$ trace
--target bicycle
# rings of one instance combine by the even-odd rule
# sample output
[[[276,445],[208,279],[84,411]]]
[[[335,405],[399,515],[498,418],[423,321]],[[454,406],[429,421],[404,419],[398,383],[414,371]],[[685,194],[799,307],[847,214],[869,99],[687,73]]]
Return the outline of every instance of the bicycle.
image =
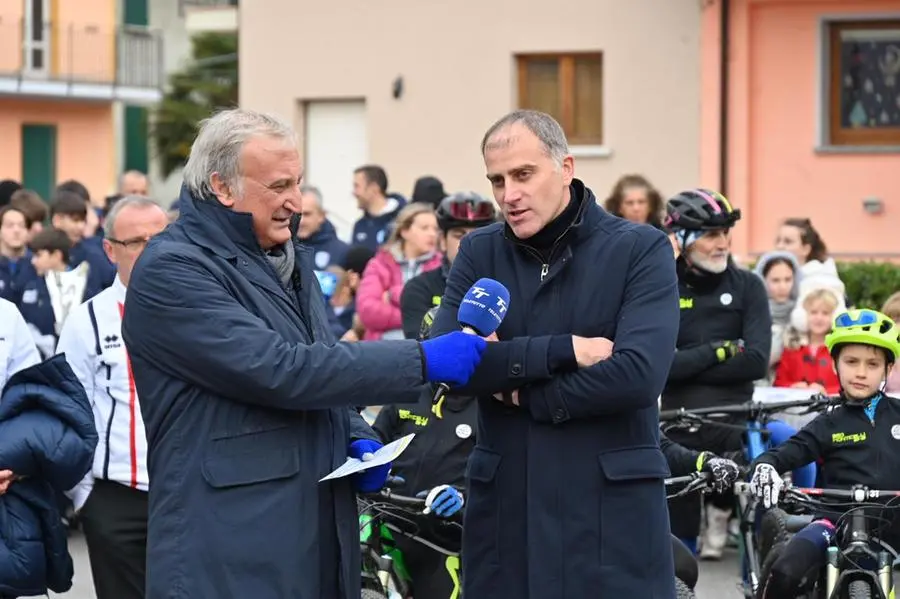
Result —
[[[692,561],[690,568],[690,580],[696,580],[699,564],[695,556],[685,546],[683,551],[677,549],[682,546],[681,541],[672,534],[673,550],[676,566],[676,599],[695,599],[696,597],[691,584],[686,580],[688,576],[679,577],[679,566],[678,553],[685,560],[688,555]],[[705,472],[696,472],[689,475],[669,478],[664,480],[666,488],[682,486],[679,491],[667,495],[667,499],[673,499],[686,496],[692,493],[708,491],[710,487],[711,475]]]
[[[360,547],[362,558],[362,582],[361,599],[404,599],[410,595],[412,580],[395,541],[395,535],[401,535],[446,556],[446,569],[455,586],[450,599],[458,599],[461,592],[459,551],[419,535],[424,521],[451,536],[461,536],[462,524],[454,519],[445,519],[423,513],[427,503],[424,498],[403,496],[392,492],[390,486],[398,482],[390,477],[386,487],[378,492],[359,496]]]
[[[900,504],[891,506],[891,501],[900,497],[900,491],[874,490],[862,485],[857,485],[847,489],[788,487],[784,490],[783,502],[808,510],[831,511],[837,508],[853,506],[840,516],[836,523],[836,531],[827,550],[827,563],[815,584],[812,597],[823,599],[886,599],[900,595],[900,562],[897,551],[878,536],[880,525],[884,525],[885,518],[866,514],[868,510],[884,511],[899,508]],[[774,547],[762,570],[767,573],[780,553],[783,542]],[[888,498],[887,503],[877,503],[870,500]],[[794,519],[794,526],[802,526],[802,520]],[[822,501],[827,498],[839,500],[835,502]],[[814,519],[808,516],[807,524]]]
[[[682,408],[660,411],[659,420],[664,423],[663,430],[668,431],[674,428],[692,428],[700,425],[715,426],[738,429],[744,433],[744,459],[749,464],[772,446],[771,433],[765,429],[772,421],[772,414],[798,408],[797,416],[821,411],[834,404],[836,400],[819,394],[815,394],[805,399],[768,402],[752,401],[739,404],[695,409]],[[760,515],[753,500],[745,487],[736,484],[735,495],[737,505],[736,514],[739,524],[738,546],[740,557],[741,579],[741,589],[745,597],[751,599],[756,596],[760,581],[760,564],[772,546],[781,539],[785,532],[780,526],[783,519],[778,520],[774,539],[761,534]],[[745,424],[739,425],[719,421],[715,417],[738,416],[745,420]]]

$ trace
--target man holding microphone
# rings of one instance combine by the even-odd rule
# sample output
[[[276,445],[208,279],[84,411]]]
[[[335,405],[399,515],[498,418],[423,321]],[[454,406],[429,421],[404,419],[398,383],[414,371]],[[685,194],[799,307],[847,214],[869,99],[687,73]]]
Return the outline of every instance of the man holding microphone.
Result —
[[[218,597],[360,599],[360,559],[356,491],[375,492],[385,483],[387,464],[350,477],[318,482],[350,457],[360,458],[379,449],[376,435],[352,406],[416,401],[426,382],[466,383],[488,345],[482,338],[461,333],[419,343],[414,340],[336,344],[328,322],[310,251],[295,240],[301,196],[302,166],[293,129],[278,117],[242,109],[220,112],[202,123],[185,168],[179,219],[150,241],[134,267],[124,308],[123,329],[147,434],[150,485],[146,593],[147,599],[189,599]]]
[[[518,110],[495,122],[481,144],[488,178],[506,223],[481,228],[462,239],[431,334],[436,336],[460,329],[456,313],[469,287],[482,276],[497,280],[511,291],[507,315],[497,331],[500,344],[509,339],[516,349],[499,361],[488,350],[481,365],[467,385],[454,387],[452,393],[479,396],[477,444],[468,463],[466,508],[463,542],[463,596],[481,599],[600,597],[634,597],[675,598],[673,562],[663,479],[670,473],[659,447],[657,401],[673,358],[679,320],[677,284],[670,244],[665,235],[649,226],[633,224],[601,210],[592,192],[574,176],[574,161],[560,125],[548,114]],[[605,337],[603,345],[585,337]]]

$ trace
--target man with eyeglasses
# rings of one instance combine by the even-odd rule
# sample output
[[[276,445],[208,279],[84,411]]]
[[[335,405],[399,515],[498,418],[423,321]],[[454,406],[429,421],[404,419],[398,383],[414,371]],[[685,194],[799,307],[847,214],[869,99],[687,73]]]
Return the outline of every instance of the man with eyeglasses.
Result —
[[[474,230],[497,222],[497,214],[493,202],[473,192],[463,192],[446,197],[439,205],[436,212],[439,227],[442,233],[440,243],[444,258],[442,267],[419,275],[410,280],[404,287],[401,299],[402,324],[405,338],[414,340],[418,337],[423,319],[428,311],[439,304],[445,288],[451,265],[459,250],[460,243],[467,234]]]
[[[152,200],[142,196],[126,196],[114,204],[104,223],[103,247],[108,257],[117,267],[117,275],[113,285],[73,310],[62,329],[57,352],[65,353],[68,361],[90,398],[100,439],[96,451],[92,470],[76,488],[69,492],[84,527],[97,599],[140,599],[144,598],[148,508],[148,477],[146,459],[146,436],[129,357],[122,338],[121,327],[126,292],[133,266],[150,238],[163,230],[168,224],[167,214]]]

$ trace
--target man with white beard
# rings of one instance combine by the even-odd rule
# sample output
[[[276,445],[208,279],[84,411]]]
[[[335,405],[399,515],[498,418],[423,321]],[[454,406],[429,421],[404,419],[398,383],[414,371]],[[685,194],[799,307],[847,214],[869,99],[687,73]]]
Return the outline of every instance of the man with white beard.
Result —
[[[731,231],[741,215],[722,194],[704,188],[680,192],[668,201],[665,225],[673,235],[679,251],[676,266],[679,281],[680,321],[676,353],[662,397],[662,410],[681,408],[694,409],[747,402],[753,398],[754,381],[766,375],[771,347],[771,319],[765,285],[756,275],[735,265],[731,257]],[[671,440],[690,448],[706,450],[722,455],[742,449],[741,429],[704,425],[695,432],[670,431]],[[720,559],[727,537],[727,526],[732,502],[731,494],[713,497],[706,510],[707,524],[702,541],[701,558]],[[700,525],[699,496],[669,502],[672,533],[696,551]]]

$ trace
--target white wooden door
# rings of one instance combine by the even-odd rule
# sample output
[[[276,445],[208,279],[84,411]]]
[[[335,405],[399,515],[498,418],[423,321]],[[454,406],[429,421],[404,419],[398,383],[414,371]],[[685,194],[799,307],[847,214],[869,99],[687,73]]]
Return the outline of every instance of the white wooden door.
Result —
[[[330,219],[337,229],[339,238],[348,242],[353,225],[361,213],[352,194],[353,170],[368,161],[368,144],[365,101],[320,101],[307,103],[305,118],[305,156],[306,170],[305,183],[318,187],[322,192],[324,205]]]

